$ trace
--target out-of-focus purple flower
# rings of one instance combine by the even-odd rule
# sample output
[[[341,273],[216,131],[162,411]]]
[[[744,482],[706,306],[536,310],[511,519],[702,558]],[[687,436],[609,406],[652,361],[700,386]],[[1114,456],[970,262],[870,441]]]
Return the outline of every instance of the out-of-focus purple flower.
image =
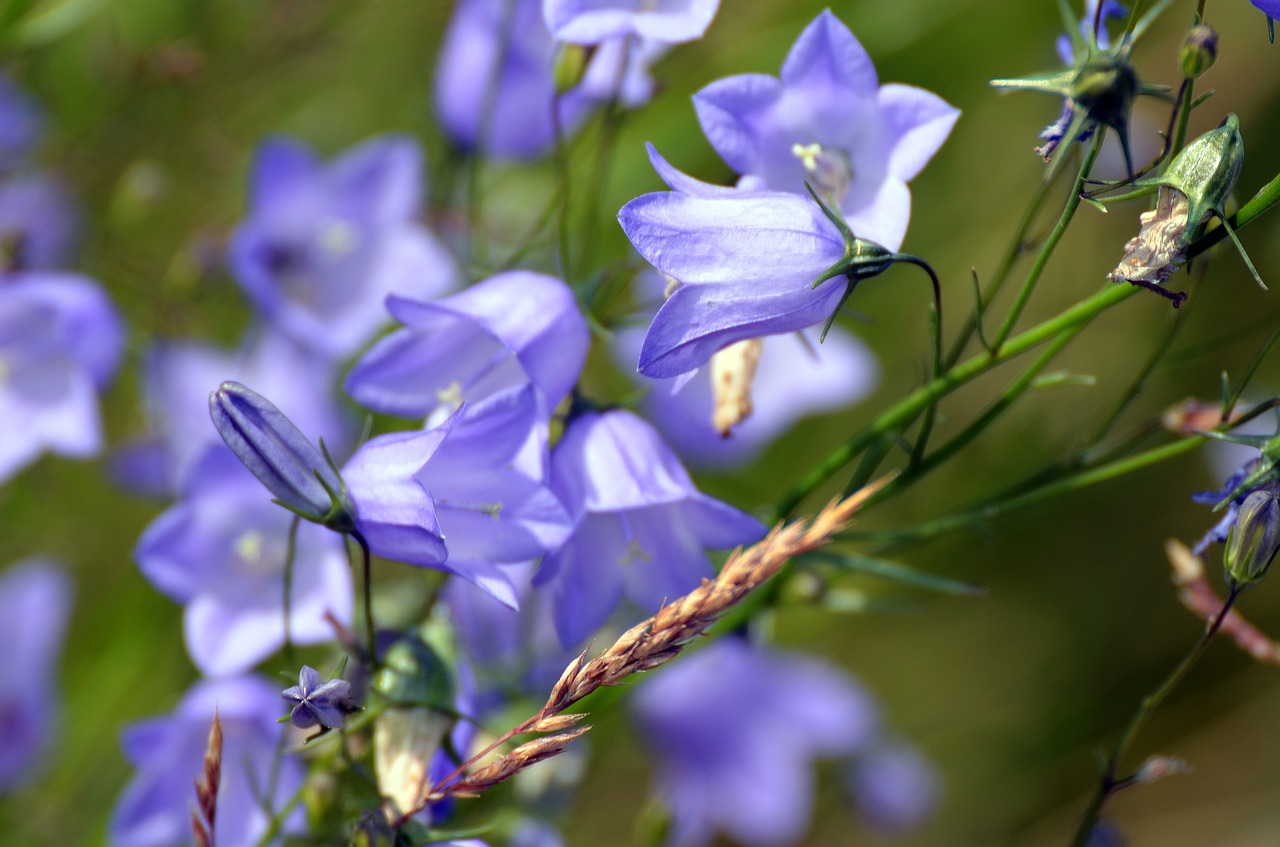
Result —
[[[323,680],[318,672],[305,664],[300,671],[298,685],[285,689],[280,695],[289,703],[293,704],[290,713],[290,722],[299,729],[308,729],[318,725],[332,729],[341,727],[347,714],[354,710],[355,705],[352,699],[350,683],[342,679]]]
[[[71,587],[68,578],[58,565],[45,560],[29,559],[12,566],[0,575],[0,640],[5,646],[5,673],[0,679],[0,793],[6,793],[29,777],[49,744],[58,711],[56,685],[57,668],[71,604]]]
[[[529,818],[524,820],[515,828],[508,847],[564,847],[565,843],[562,835],[552,826],[544,822]]]
[[[1102,49],[1109,49],[1111,45],[1107,23],[1111,20],[1126,18],[1128,11],[1127,7],[1116,0],[1102,0],[1102,6],[1098,29],[1096,33],[1096,45]],[[1085,57],[1077,55],[1070,34],[1063,33],[1055,42],[1058,55],[1064,65],[1072,65]],[[1099,0],[1086,0],[1079,28],[1086,41],[1093,30],[1095,18],[1098,13]]]
[[[420,206],[422,175],[421,151],[414,140],[388,136],[365,142],[324,165],[308,150],[291,140],[275,139],[265,142],[256,153],[250,189],[252,209],[230,238],[229,259],[233,273],[258,308],[278,327],[314,351],[337,358],[351,354],[385,322],[384,300],[391,292],[416,297],[432,297],[453,286],[459,275],[455,264],[435,238],[414,220]]]
[[[46,450],[80,459],[95,456],[101,448],[102,437],[97,395],[113,377],[123,348],[123,329],[119,316],[104,292],[90,279],[66,273],[32,272],[11,275],[0,291],[0,430],[6,434],[0,441],[0,480],[7,479]]]
[[[346,391],[359,403],[380,412],[411,418],[424,418],[440,410],[451,411],[463,402],[476,402],[503,390],[531,383],[539,389],[547,409],[554,408],[575,384],[582,369],[591,336],[570,289],[560,279],[526,271],[509,271],[495,276],[444,300],[420,302],[398,297],[389,298],[387,307],[405,327],[380,340],[356,365],[346,380]]]
[[[0,183],[0,269],[6,272],[51,269],[65,264],[70,256],[77,230],[77,210],[62,185],[50,176],[40,172],[25,172],[12,176]]]
[[[840,280],[829,280],[813,289],[813,281],[845,256],[846,245],[840,232],[811,198],[777,191],[743,191],[708,185],[676,171],[650,147],[651,161],[673,191],[647,194],[628,202],[619,213],[620,224],[640,254],[660,271],[681,283],[658,311],[641,348],[638,369],[643,375],[659,378],[676,376],[704,364],[718,350],[738,340],[796,331],[824,322],[836,309],[848,286]]]
[[[704,549],[723,549],[756,541],[766,532],[763,525],[752,517],[698,491],[677,458],[652,427],[630,412],[616,410],[602,413],[589,412],[572,419],[551,458],[551,486],[575,521],[574,534],[560,550],[546,557],[534,582],[550,596],[557,633],[566,646],[580,642],[604,622],[624,595],[649,612],[695,588],[703,578],[714,574]]]
[[[21,165],[42,134],[43,122],[41,111],[35,102],[15,85],[7,75],[0,75],[0,170],[9,170]]]
[[[181,341],[158,341],[148,352],[144,373],[147,413],[152,434],[117,454],[116,469],[123,483],[132,489],[159,496],[181,492],[189,471],[210,446],[223,444],[209,418],[208,387],[230,379],[252,386],[273,400],[303,432],[318,434],[335,454],[345,454],[351,446],[351,423],[333,395],[335,374],[332,362],[318,357],[280,332],[268,329],[255,333],[238,352],[200,343]]]
[[[282,505],[314,522],[333,523],[340,529],[347,529],[350,507],[343,499],[343,483],[321,449],[272,403],[261,395],[238,382],[225,381],[209,397],[209,410],[215,428],[228,447],[277,499]]]
[[[941,797],[941,781],[933,765],[911,746],[900,742],[889,741],[879,744],[856,758],[849,771],[848,786],[857,804],[859,814],[866,826],[878,834],[889,837],[900,835],[920,824],[934,812]]]
[[[799,840],[807,825],[813,801],[813,762],[819,758],[849,756],[864,747],[876,732],[877,718],[873,703],[861,688],[837,669],[810,658],[767,650],[734,638],[723,638],[671,665],[639,685],[631,701],[634,716],[655,760],[654,788],[672,814],[668,845],[692,847],[709,843],[718,831],[747,847],[781,847]]]
[[[711,83],[694,96],[694,105],[707,138],[726,163],[756,186],[804,194],[805,181],[834,201],[856,236],[876,242],[892,252],[900,248],[910,217],[910,193],[907,185],[943,144],[960,112],[929,91],[901,84],[880,85],[871,59],[847,27],[826,10],[798,37],[783,66],[780,79],[760,74],[737,75]]]
[[[200,775],[210,727],[216,710],[222,724],[223,742],[221,777],[217,800],[216,833],[219,847],[252,847],[267,833],[272,813],[264,808],[258,797],[264,792],[273,791],[267,799],[270,809],[278,811],[300,788],[304,775],[303,765],[291,754],[274,763],[282,727],[276,720],[280,710],[279,693],[268,683],[256,677],[238,677],[229,679],[200,681],[189,691],[171,714],[134,723],[123,731],[121,741],[125,756],[136,771],[118,799],[108,829],[108,842],[115,847],[167,847],[190,842],[195,778]],[[306,832],[305,810],[299,805],[283,817],[281,836]],[[280,844],[279,837],[269,843]]]
[[[435,108],[443,129],[458,146],[499,158],[530,159],[540,155],[554,146],[556,134],[552,108],[557,101],[553,76],[556,46],[543,18],[542,0],[461,0],[455,7],[437,64],[435,83]],[[656,41],[616,38],[601,44],[587,67],[581,84],[558,97],[559,119],[564,134],[571,134],[593,109],[615,96],[626,108],[637,108],[651,98],[653,86],[647,70],[665,48]]]
[[[810,332],[766,337],[754,379],[751,414],[725,438],[713,426],[714,401],[711,381],[704,369],[686,380],[658,381],[636,374],[635,382],[650,389],[641,404],[647,415],[686,463],[709,468],[729,468],[745,464],[802,418],[842,408],[866,396],[877,384],[880,372],[875,357],[860,340],[834,325],[820,345]],[[619,366],[634,373],[645,330],[633,328],[617,332],[611,350]]]
[[[261,486],[227,449],[210,449],[194,468],[181,501],[157,517],[145,530],[133,554],[142,572],[159,590],[183,605],[187,648],[196,666],[208,675],[218,676],[244,672],[272,654],[284,644],[284,577],[291,515],[269,503]],[[295,643],[312,644],[332,640],[334,633],[325,613],[344,623],[351,620],[352,590],[348,566],[340,537],[319,526],[303,522],[298,526],[290,603],[290,634]]]
[[[511,607],[517,606],[516,592],[506,568],[498,567],[535,559],[560,546],[572,531],[573,523],[554,493],[542,483],[541,472],[546,445],[544,429],[539,421],[539,398],[533,385],[507,391],[466,408],[444,441],[414,477],[432,496],[440,526],[448,548],[447,567]],[[533,474],[519,466],[532,438],[537,455]]]
[[[686,42],[702,37],[716,14],[720,0],[661,0],[657,3],[646,0],[542,0],[544,19],[555,40],[587,45],[599,44],[607,40],[632,36],[670,43]]]

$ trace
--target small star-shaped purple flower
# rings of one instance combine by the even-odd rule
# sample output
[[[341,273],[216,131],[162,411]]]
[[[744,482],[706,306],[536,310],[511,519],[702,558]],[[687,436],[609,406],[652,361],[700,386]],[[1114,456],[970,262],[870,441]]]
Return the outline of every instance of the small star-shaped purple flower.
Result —
[[[318,725],[331,729],[341,728],[347,714],[356,708],[350,692],[350,683],[339,678],[323,682],[319,673],[311,667],[303,665],[299,675],[299,684],[282,691],[281,696],[293,705],[290,715],[290,722],[299,729],[308,729]]]

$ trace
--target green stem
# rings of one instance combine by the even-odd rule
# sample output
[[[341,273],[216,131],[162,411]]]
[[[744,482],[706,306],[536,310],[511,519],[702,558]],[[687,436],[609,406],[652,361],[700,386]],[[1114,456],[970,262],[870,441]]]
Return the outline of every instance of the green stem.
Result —
[[[1238,230],[1269,210],[1280,202],[1280,174],[1279,174],[1259,190],[1252,199],[1239,209],[1237,213],[1228,219],[1233,227]],[[1201,236],[1188,248],[1187,257],[1188,262],[1196,258],[1211,247],[1228,237],[1226,227],[1218,227]]]
[[[1065,476],[1025,492],[905,529],[895,529],[845,532],[842,536],[864,540],[896,543],[908,540],[917,541],[933,537],[986,520],[992,519],[1013,510],[1041,502],[1052,497],[1113,479],[1189,452],[1208,439],[1198,435],[1184,438],[1166,445],[1084,471]]]
[[[552,118],[555,140],[555,156],[560,178],[561,203],[559,213],[559,237],[560,269],[562,279],[572,287],[571,269],[572,263],[570,252],[570,212],[572,191],[571,186],[571,159],[568,142],[561,118],[560,110],[562,95],[556,93],[552,103]]]
[[[992,342],[992,347],[997,353],[1011,334],[1037,283],[1080,204],[1085,182],[1101,150],[1103,135],[1100,131],[1095,134],[1078,172],[1066,204],[1056,224],[1041,249],[1011,309]]]
[[[379,664],[376,639],[376,628],[373,614],[371,564],[371,554],[367,542],[359,533],[353,533],[352,537],[360,548],[362,559],[362,589],[363,613],[369,664],[371,668],[377,668]]]
[[[1134,287],[1112,285],[1054,317],[1006,341],[1000,350],[979,353],[913,392],[876,418],[871,424],[845,441],[807,474],[779,503],[776,510],[779,518],[788,517],[801,501],[882,436],[905,425],[932,403],[997,366],[1091,319],[1103,311],[1131,297],[1140,290]]]
[[[1122,760],[1144,722],[1151,715],[1186,676],[1199,659],[1220,628],[1239,595],[1240,586],[1233,584],[1220,612],[1206,627],[1198,641],[1158,688],[1145,698],[1133,715],[1107,760],[1102,777],[1071,843],[1072,847],[1085,847],[1097,823],[1100,814],[1107,800],[1119,788],[1128,783],[1117,777]]]
[[[286,666],[292,671],[297,669],[295,648],[292,638],[291,620],[292,604],[292,590],[296,552],[296,543],[301,517],[295,514],[290,524],[284,565],[283,582],[284,649]]]
[[[1041,180],[996,270],[987,285],[987,291],[979,293],[979,304],[982,310],[992,302],[1007,280],[1018,260],[1028,248],[1027,240],[1029,232],[1062,172],[1058,171],[1052,178]],[[961,330],[946,357],[945,364],[947,368],[954,366],[959,360],[978,327],[980,309],[975,309]]]

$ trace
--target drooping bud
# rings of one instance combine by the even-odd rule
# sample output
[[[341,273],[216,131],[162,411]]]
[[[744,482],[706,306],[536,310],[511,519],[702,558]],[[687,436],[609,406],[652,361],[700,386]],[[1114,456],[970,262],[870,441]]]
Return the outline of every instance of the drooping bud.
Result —
[[[711,357],[711,377],[714,402],[712,424],[722,437],[729,437],[733,428],[747,419],[753,411],[751,392],[763,347],[763,341],[757,338],[740,341],[725,347]]]
[[[1193,27],[1188,33],[1180,49],[1179,58],[1180,67],[1184,77],[1188,79],[1194,79],[1206,72],[1216,61],[1218,46],[1218,34],[1214,28],[1202,22]]]
[[[354,523],[350,506],[345,501],[343,483],[335,468],[319,447],[309,439],[276,407],[265,398],[240,383],[227,381],[210,395],[210,414],[216,429],[228,446],[253,474],[273,493],[280,504],[309,520],[327,525],[339,531],[347,531]]]
[[[430,763],[454,724],[454,690],[451,672],[441,658],[420,638],[409,636],[395,643],[386,653],[384,666],[374,680],[373,691],[388,704],[375,721],[373,733],[375,775],[380,794],[390,800],[401,815],[417,807],[430,787]]]
[[[1223,559],[1227,579],[1235,585],[1243,588],[1259,581],[1264,577],[1280,546],[1280,497],[1274,489],[1267,488],[1251,492],[1240,506],[1236,520],[1229,533]]]

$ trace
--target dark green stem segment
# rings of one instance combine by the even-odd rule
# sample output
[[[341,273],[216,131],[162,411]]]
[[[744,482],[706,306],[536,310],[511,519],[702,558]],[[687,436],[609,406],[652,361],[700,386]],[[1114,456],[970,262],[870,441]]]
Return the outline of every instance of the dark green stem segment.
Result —
[[[285,657],[286,665],[291,669],[296,669],[296,659],[291,627],[292,599],[292,590],[297,537],[300,525],[301,517],[295,514],[291,521],[288,536],[283,577],[283,620]]]
[[[1101,131],[1097,131],[1082,162],[1068,199],[1053,229],[1043,245],[1012,307],[991,343],[992,349],[998,352],[1011,334],[1044,270],[1066,231],[1079,206],[1086,181],[1100,152],[1104,135]]]
[[[376,637],[376,628],[373,612],[372,595],[371,552],[365,539],[358,533],[352,533],[352,537],[360,548],[362,559],[362,589],[363,613],[369,664],[371,668],[377,668],[379,664]]]
[[[1105,803],[1115,791],[1131,782],[1127,779],[1118,777],[1119,769],[1124,757],[1142,725],[1186,676],[1201,656],[1222,625],[1239,595],[1240,587],[1233,583],[1227,598],[1217,616],[1207,624],[1203,633],[1191,650],[1156,689],[1143,700],[1131,718],[1108,758],[1097,788],[1071,842],[1071,847],[1085,847],[1097,823]]]

